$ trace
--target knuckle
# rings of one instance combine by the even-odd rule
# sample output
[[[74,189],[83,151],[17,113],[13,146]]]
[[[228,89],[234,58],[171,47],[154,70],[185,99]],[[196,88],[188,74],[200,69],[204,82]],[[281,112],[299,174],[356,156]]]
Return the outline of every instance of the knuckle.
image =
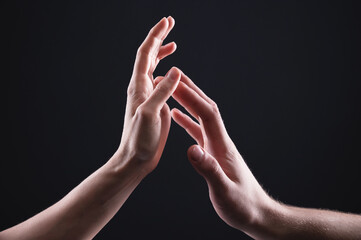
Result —
[[[157,43],[157,39],[153,37],[149,37],[151,38],[146,39],[146,41],[141,44],[137,50],[137,56],[141,56],[145,55],[146,56],[151,55],[152,49]]]
[[[163,40],[156,34],[156,29],[154,28],[152,28],[148,33],[147,39],[150,41],[155,42],[159,42]]]
[[[155,43],[156,44],[160,42],[160,39],[152,33],[151,33],[149,38],[149,42],[152,47]]]
[[[209,104],[209,108],[206,110],[204,115],[202,119],[205,122],[211,122],[216,121],[220,118],[220,114],[219,109],[217,105],[214,101],[211,101]]]
[[[127,97],[133,100],[138,100],[142,102],[143,101],[147,98],[148,94],[147,92],[137,89],[137,87],[131,84],[131,85],[128,86],[127,91]]]
[[[129,85],[127,89],[127,96],[129,97],[130,96],[134,96],[136,93],[136,91],[134,87],[135,86]]]
[[[210,103],[212,113],[216,115],[219,115],[219,109],[217,104],[212,100]]]
[[[215,161],[212,161],[211,168],[213,175],[218,176],[220,175],[221,171],[220,166],[218,164],[217,165]]]
[[[140,46],[137,50],[137,54],[136,52],[137,57],[141,57],[144,53],[143,46]]]
[[[206,166],[204,166],[209,174],[214,176],[218,174],[220,170],[218,165],[214,160],[209,158],[205,158],[204,165]]]
[[[139,46],[137,50],[137,54],[141,53],[143,48],[143,44]]]
[[[146,37],[153,36],[155,31],[155,26],[153,26],[148,32],[148,36]]]
[[[137,50],[137,56],[140,56],[138,57],[145,55],[147,55],[146,47],[143,43]]]

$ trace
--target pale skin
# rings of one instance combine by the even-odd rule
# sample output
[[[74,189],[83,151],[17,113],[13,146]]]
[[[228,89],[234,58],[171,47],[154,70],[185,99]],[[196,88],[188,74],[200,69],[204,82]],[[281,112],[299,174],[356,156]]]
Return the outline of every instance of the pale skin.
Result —
[[[216,104],[207,96],[182,72],[174,67],[163,77],[153,78],[153,73],[159,61],[175,51],[176,47],[174,42],[163,45],[164,40],[175,24],[172,16],[161,20],[153,27],[138,50],[132,76],[129,85],[123,132],[120,145],[110,160],[54,205],[22,223],[0,232],[0,240],[11,239],[92,239],[118,211],[138,184],[151,172],[156,168],[165,146],[170,127],[171,117],[192,136],[197,143],[188,149],[188,158],[194,167],[205,179],[208,185],[210,199],[218,215],[229,225],[244,232],[257,239],[361,239],[361,215],[349,214],[323,210],[299,208],[285,205],[277,202],[267,195],[250,171],[235,145],[228,135]],[[177,109],[170,110],[166,102],[172,96],[198,121],[195,121]]]
[[[18,240],[81,239],[92,239],[117,212],[143,178],[155,168],[160,158],[166,142],[171,122],[170,110],[166,102],[178,85],[180,78],[180,71],[173,67],[163,81],[155,87],[153,73],[160,60],[174,52],[177,47],[174,42],[162,46],[163,41],[176,23],[172,17],[168,17],[161,20],[152,28],[143,43],[138,49],[133,72],[128,89],[128,94],[123,132],[120,145],[118,149],[108,162],[86,179],[61,200],[47,209],[22,223],[1,232],[0,240]]]

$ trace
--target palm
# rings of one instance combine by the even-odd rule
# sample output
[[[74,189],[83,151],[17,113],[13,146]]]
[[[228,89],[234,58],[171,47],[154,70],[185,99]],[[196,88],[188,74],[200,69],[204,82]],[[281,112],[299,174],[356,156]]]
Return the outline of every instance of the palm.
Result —
[[[163,19],[155,26],[151,29],[147,37],[138,49],[132,76],[128,89],[128,97],[121,145],[124,149],[130,146],[137,148],[133,151],[137,153],[137,158],[150,162],[151,168],[155,167],[158,162],[164,147],[168,135],[170,124],[170,109],[165,103],[158,112],[148,113],[149,117],[146,117],[147,113],[144,113],[142,106],[152,94],[155,88],[155,82],[160,80],[164,77],[159,77],[154,79],[153,74],[160,60],[174,52],[176,48],[176,44],[172,42],[162,46],[163,41],[174,26],[174,19],[170,17]],[[138,114],[142,110],[142,114]]]

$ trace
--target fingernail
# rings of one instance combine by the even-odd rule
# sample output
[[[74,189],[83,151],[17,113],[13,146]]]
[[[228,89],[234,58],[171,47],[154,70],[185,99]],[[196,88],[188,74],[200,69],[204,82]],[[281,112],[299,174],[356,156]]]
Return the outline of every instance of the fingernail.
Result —
[[[173,67],[168,74],[168,76],[172,81],[176,81],[178,77],[178,73],[177,72]]]
[[[202,160],[202,158],[204,154],[203,150],[198,146],[194,147],[192,151],[192,156],[193,154],[192,160],[197,161],[199,161],[201,158]]]

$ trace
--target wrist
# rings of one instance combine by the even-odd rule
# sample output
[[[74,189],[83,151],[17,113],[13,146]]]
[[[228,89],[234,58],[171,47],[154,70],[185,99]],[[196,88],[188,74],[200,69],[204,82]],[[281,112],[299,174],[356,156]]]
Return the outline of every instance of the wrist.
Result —
[[[129,176],[130,175],[139,177],[143,178],[147,176],[153,169],[154,168],[149,167],[149,162],[151,161],[145,161],[144,159],[140,159],[136,151],[129,149],[128,148],[121,145],[111,158],[109,160],[107,164],[112,168],[116,175],[117,174],[121,174],[121,175],[125,172],[127,172]]]
[[[254,222],[251,227],[250,235],[256,239],[282,239],[285,234],[284,229],[285,231],[284,225],[287,213],[287,209],[286,206],[279,202],[278,202],[267,195],[267,199],[261,205],[258,210],[258,214],[257,221]]]
[[[261,192],[263,193],[257,197],[255,195],[253,198],[253,204],[248,209],[248,216],[245,220],[243,217],[236,228],[244,232],[248,235],[255,239],[280,239],[282,235],[282,231],[281,226],[284,216],[285,207],[280,203],[276,201],[269,196],[265,192]]]
[[[126,176],[129,178],[139,179],[141,180],[146,177],[149,173],[143,165],[142,167],[136,159],[135,160],[135,156],[133,156],[127,151],[123,149],[119,148],[114,154],[108,161],[105,166],[115,175],[113,176]]]

